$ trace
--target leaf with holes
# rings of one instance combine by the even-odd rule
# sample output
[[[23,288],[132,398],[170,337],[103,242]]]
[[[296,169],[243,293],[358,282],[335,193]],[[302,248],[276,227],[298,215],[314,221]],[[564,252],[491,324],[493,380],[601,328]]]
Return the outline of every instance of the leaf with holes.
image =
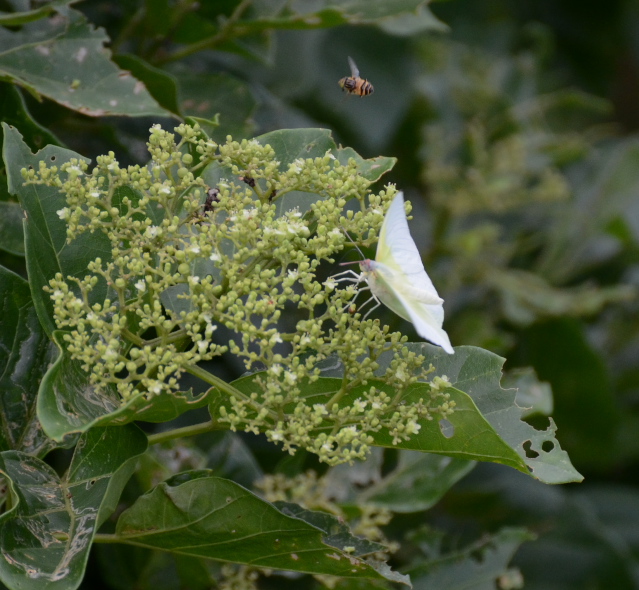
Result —
[[[462,459],[501,463],[538,478],[547,483],[563,483],[582,479],[554,437],[554,425],[541,432],[521,420],[522,409],[514,404],[515,390],[502,390],[499,384],[503,359],[479,348],[465,346],[455,348],[455,355],[447,355],[441,348],[423,343],[407,343],[408,348],[425,356],[427,365],[431,363],[436,369],[432,376],[447,376],[451,386],[446,390],[455,406],[454,411],[444,420],[423,420],[419,432],[407,440],[394,445],[393,438],[386,429],[371,433],[374,445],[439,454]],[[322,375],[332,375],[307,384],[301,389],[309,404],[326,404],[342,386],[342,367],[337,363],[328,361]],[[350,406],[358,398],[365,399],[371,385],[384,391],[392,397],[396,393],[382,381],[370,380],[367,384],[351,388],[339,401],[340,407]],[[419,382],[408,386],[400,402],[408,404],[430,397],[430,385]],[[262,393],[258,383],[260,372],[238,379],[232,385],[246,396]],[[216,392],[211,399],[210,413],[216,419],[227,398]],[[383,355],[377,360],[380,364],[379,375],[385,371],[391,359],[389,355]],[[332,424],[327,423],[318,428],[317,433],[332,428]],[[527,453],[526,445],[531,446]]]
[[[255,495],[232,481],[212,476],[207,470],[180,474],[161,484],[137,500],[133,506],[122,513],[117,524],[116,533],[111,540],[188,555],[275,569],[365,579],[384,579],[408,585],[407,577],[391,571],[385,563],[366,560],[365,555],[379,547],[376,543],[354,539],[346,530],[339,528],[335,518],[322,513],[310,513],[287,504],[281,509]]]
[[[134,469],[137,456],[144,452],[147,446],[146,437],[135,425],[124,427],[94,429],[80,438],[67,473],[61,479],[51,467],[35,457],[16,451],[0,452],[0,471],[9,482],[11,491],[11,508],[0,517],[0,578],[7,587],[28,590],[72,590],[78,587],[83,577],[93,536],[100,525],[115,509],[121,492]]]

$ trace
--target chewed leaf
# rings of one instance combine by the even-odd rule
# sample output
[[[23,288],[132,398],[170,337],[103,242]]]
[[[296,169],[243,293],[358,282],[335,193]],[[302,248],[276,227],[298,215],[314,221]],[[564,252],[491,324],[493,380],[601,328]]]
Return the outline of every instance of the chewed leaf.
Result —
[[[78,587],[83,577],[93,536],[99,526],[115,509],[122,489],[133,471],[136,457],[146,450],[146,437],[135,425],[122,428],[94,429],[80,439],[67,474],[61,479],[49,465],[36,458],[17,451],[7,451],[0,454],[0,472],[9,482],[12,499],[12,508],[0,516],[0,544],[2,548],[0,559],[0,580],[9,587],[30,590],[72,590]]]
[[[551,418],[549,428],[544,431],[539,431],[521,419],[525,410],[515,403],[516,390],[502,390],[500,383],[504,359],[483,349],[467,346],[457,347],[454,355],[447,355],[437,348],[427,344],[412,343],[407,345],[411,350],[426,355],[427,361],[432,363],[436,368],[435,375],[446,375],[452,386],[464,392],[471,397],[481,413],[504,441],[516,451],[533,476],[546,483],[562,483],[580,481],[584,478],[572,466],[567,453],[562,449],[555,437],[556,428]]]
[[[393,437],[386,428],[370,433],[374,445],[390,448],[398,448],[440,454],[463,459],[502,463],[529,474],[528,468],[515,449],[502,439],[466,393],[452,387],[447,390],[450,401],[455,403],[455,411],[444,420],[420,420],[419,432],[397,444],[393,444]],[[301,390],[308,404],[326,405],[342,386],[342,378],[323,377],[312,383],[305,383]],[[357,399],[364,399],[371,386],[391,396],[395,394],[394,389],[383,381],[369,380],[366,385],[360,385],[352,388],[337,402],[341,408],[352,406]],[[407,388],[400,403],[413,404],[430,396],[430,386],[425,383],[415,383]],[[235,380],[231,385],[247,396],[261,391],[259,383],[261,372]],[[220,415],[219,407],[226,403],[227,395],[212,393],[210,411],[214,418]],[[313,431],[314,438],[334,427],[330,421]],[[247,419],[253,418],[249,411]]]
[[[469,346],[455,347],[455,355],[449,355],[438,347],[424,343],[406,343],[409,350],[425,356],[427,363],[432,363],[436,370],[430,376],[446,376],[451,386],[448,391],[457,405],[454,412],[445,420],[422,423],[420,432],[409,441],[399,444],[399,448],[442,454],[455,457],[506,464],[531,475],[546,483],[563,483],[581,481],[582,477],[572,465],[566,452],[562,450],[554,436],[555,428],[552,420],[546,431],[539,431],[521,419],[524,412],[515,402],[516,390],[505,390],[500,387],[501,371],[504,359],[485,350]],[[322,375],[340,378],[344,370],[338,359],[328,359],[322,365]],[[378,360],[380,367],[378,374],[384,374],[390,360],[389,355],[382,355]],[[419,398],[420,384],[416,384],[404,399]],[[375,435],[376,444],[392,446],[381,434]]]
[[[302,518],[290,515],[295,511],[290,504],[282,505],[282,511],[232,481],[210,476],[207,472],[199,471],[180,475],[158,486],[142,497],[119,517],[114,540],[186,555],[276,569],[364,579],[384,579],[409,585],[408,578],[390,570],[384,563],[369,562],[357,556],[358,546],[364,553],[378,546],[358,539],[354,552],[350,549],[353,538],[342,530],[332,534],[322,526],[330,527],[336,522],[325,514],[316,514],[314,519],[308,511],[299,512]]]
[[[56,446],[44,433],[35,412],[39,382],[46,368],[55,355],[55,350],[41,326],[34,308],[28,284],[25,280],[0,266],[0,409],[0,451],[17,450],[38,456],[44,455],[47,451]]]

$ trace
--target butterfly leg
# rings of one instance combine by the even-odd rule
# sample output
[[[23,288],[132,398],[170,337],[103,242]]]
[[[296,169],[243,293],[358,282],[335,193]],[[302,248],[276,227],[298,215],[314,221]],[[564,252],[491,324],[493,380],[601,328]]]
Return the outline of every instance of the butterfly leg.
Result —
[[[354,271],[349,269],[349,270],[337,274],[329,277],[335,280],[337,276],[342,278],[337,279],[336,282],[344,282],[342,281],[350,282],[354,282],[358,283],[364,280],[362,276]]]
[[[376,305],[375,305],[367,311],[367,312],[364,316],[362,321],[365,321],[370,314],[381,305],[381,303],[378,298],[373,295],[371,297],[366,303],[371,302],[369,301],[374,300],[376,301]]]

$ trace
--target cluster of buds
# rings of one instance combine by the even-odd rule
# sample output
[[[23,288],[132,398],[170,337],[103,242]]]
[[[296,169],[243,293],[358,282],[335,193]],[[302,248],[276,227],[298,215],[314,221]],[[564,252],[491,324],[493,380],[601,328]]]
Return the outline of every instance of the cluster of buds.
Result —
[[[387,206],[397,191],[391,186],[374,195],[352,159],[344,166],[330,153],[282,165],[271,146],[254,141],[215,143],[196,126],[180,125],[174,134],[154,125],[148,145],[151,159],[148,165],[121,167],[112,153],[98,158],[92,170],[83,160],[71,160],[58,168],[41,163],[39,170],[23,170],[24,182],[58,187],[67,203],[57,214],[66,224],[69,244],[84,232],[101,232],[109,242],[110,252],[89,262],[84,278],[58,275],[48,284],[58,328],[64,331],[70,355],[81,363],[95,388],[116,388],[123,402],[140,395],[150,399],[178,391],[183,373],[194,374],[218,385],[222,381],[203,369],[201,363],[228,354],[241,358],[247,371],[262,370],[254,379],[256,390],[248,394],[226,383],[215,419],[231,428],[263,433],[290,451],[303,446],[331,465],[367,455],[373,433],[385,427],[399,443],[419,431],[421,421],[452,412],[445,390],[434,387],[429,397],[411,405],[402,403],[402,391],[428,374],[423,357],[407,350],[405,337],[353,311],[356,286],[341,288],[329,276],[335,257],[350,245],[347,232],[363,247],[374,244]],[[318,364],[336,356],[345,367],[341,386],[324,403],[310,402],[304,392],[322,376]],[[377,375],[381,354],[394,355],[386,374]],[[295,194],[315,195],[302,211],[295,203]],[[359,206],[357,211],[345,209],[351,199]],[[215,187],[208,179],[216,171]],[[96,291],[107,294],[97,301]]]

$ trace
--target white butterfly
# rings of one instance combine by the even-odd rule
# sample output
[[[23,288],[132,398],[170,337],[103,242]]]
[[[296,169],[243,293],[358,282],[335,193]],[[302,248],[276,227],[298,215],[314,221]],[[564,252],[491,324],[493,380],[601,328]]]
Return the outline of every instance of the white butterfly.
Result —
[[[353,275],[338,280],[351,280],[357,283],[366,281],[374,299],[377,303],[368,313],[383,303],[401,317],[411,322],[420,336],[441,347],[449,354],[454,354],[448,335],[442,328],[444,316],[443,303],[425,270],[416,246],[410,235],[404,207],[403,193],[399,192],[391,203],[382,225],[375,260],[366,259],[359,262],[361,275],[349,270],[334,276]]]

